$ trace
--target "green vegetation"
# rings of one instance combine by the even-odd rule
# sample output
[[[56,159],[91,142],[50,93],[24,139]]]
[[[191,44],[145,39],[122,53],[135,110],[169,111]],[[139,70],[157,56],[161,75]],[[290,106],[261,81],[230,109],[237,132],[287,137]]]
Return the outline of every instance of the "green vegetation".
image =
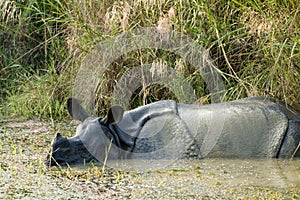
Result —
[[[219,1],[190,0],[186,1],[163,1],[157,0],[149,1],[139,0],[135,1],[61,0],[21,1],[2,0],[0,4],[0,78],[1,105],[0,110],[1,115],[21,115],[27,117],[37,116],[42,117],[61,118],[65,116],[65,99],[70,96],[76,74],[84,57],[100,42],[115,36],[123,32],[129,32],[136,28],[145,27],[159,27],[184,33],[208,50],[215,64],[219,69],[224,81],[226,89],[226,100],[236,99],[248,96],[256,96],[261,95],[273,97],[298,107],[300,103],[300,14],[300,4],[298,0],[267,1],[258,0],[254,1],[247,0]],[[104,75],[103,80],[97,94],[97,104],[101,113],[110,105],[113,87],[116,80],[121,77],[125,70],[146,63],[164,63],[174,68],[181,59],[166,52],[153,49],[145,49],[128,53],[112,64]],[[131,102],[132,106],[159,99],[176,98],[169,90],[161,85],[155,84],[147,86],[134,94]],[[180,62],[180,70],[186,79],[193,87],[200,102],[209,102],[209,95],[201,77],[190,68],[188,63]]]

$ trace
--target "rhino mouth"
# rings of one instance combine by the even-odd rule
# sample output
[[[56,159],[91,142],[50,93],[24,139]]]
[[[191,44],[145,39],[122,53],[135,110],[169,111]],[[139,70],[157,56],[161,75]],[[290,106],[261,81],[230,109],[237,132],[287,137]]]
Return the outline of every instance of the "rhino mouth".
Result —
[[[74,165],[91,163],[93,162],[97,162],[97,161],[92,155],[88,153],[87,155],[85,152],[84,156],[77,155],[75,156],[71,156],[67,158],[55,158],[51,152],[46,156],[45,162],[44,160],[44,165],[48,167],[55,166],[70,166]]]
[[[64,159],[58,158],[54,158],[52,154],[52,151],[50,151],[47,155],[44,161],[44,165],[48,167],[55,166],[66,166],[67,164]]]

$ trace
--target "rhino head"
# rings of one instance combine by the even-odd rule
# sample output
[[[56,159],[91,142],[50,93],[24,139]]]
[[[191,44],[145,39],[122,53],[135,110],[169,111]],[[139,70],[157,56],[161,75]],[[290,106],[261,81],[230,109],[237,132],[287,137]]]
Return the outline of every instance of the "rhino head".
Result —
[[[96,118],[90,117],[84,109],[75,98],[70,98],[67,102],[67,106],[69,113],[73,118],[82,122],[77,128],[76,135],[68,139],[64,137],[58,132],[51,144],[51,148],[49,153],[46,158],[45,165],[50,166],[55,166],[60,165],[60,166],[80,164],[88,163],[97,160],[91,152],[89,148],[86,144],[95,144],[96,148],[101,147],[100,150],[102,152],[104,157],[105,151],[110,144],[109,136],[109,131],[108,127],[109,125],[118,123],[122,119],[124,110],[119,106],[114,106],[110,108],[108,112],[106,117],[102,118]]]

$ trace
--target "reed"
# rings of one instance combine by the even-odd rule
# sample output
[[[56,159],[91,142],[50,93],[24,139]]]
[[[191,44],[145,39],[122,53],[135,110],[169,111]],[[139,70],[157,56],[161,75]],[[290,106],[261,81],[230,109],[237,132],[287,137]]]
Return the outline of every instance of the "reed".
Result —
[[[249,0],[217,1],[191,0],[182,1],[152,0],[124,1],[68,0],[17,1],[3,0],[0,4],[0,43],[1,67],[0,71],[1,103],[0,111],[1,115],[22,115],[26,117],[54,118],[59,119],[67,116],[64,106],[66,98],[71,95],[72,85],[83,58],[100,42],[124,32],[129,32],[136,28],[147,27],[156,27],[161,30],[173,30],[186,34],[208,51],[214,63],[219,70],[225,84],[225,100],[231,100],[249,96],[268,96],[283,100],[296,107],[300,108],[300,39],[299,35],[300,23],[300,1],[292,0],[275,1]],[[111,64],[105,74],[97,92],[97,104],[99,108],[98,112],[102,115],[112,102],[112,93],[115,82],[120,78],[127,69],[147,63],[162,63],[179,71],[194,88],[197,99],[203,103],[210,103],[210,97],[206,84],[200,75],[195,70],[190,68],[189,63],[180,61],[181,58],[166,51],[151,49],[141,49],[125,55]],[[131,107],[158,100],[174,98],[175,94],[163,85],[153,83],[146,86],[135,92],[131,99]]]

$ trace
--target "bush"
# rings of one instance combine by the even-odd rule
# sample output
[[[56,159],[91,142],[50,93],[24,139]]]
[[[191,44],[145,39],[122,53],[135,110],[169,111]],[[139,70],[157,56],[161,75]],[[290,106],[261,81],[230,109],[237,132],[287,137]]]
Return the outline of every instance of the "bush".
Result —
[[[14,1],[4,0],[1,4],[2,15],[0,24],[1,28],[0,38],[1,66],[0,80],[2,101],[1,112],[5,114],[47,117],[65,117],[63,110],[66,98],[71,95],[72,84],[84,56],[102,41],[115,36],[121,33],[141,27],[161,27],[181,32],[191,37],[207,50],[222,75],[226,88],[224,100],[231,100],[249,96],[270,96],[296,106],[300,106],[300,39],[299,35],[300,23],[300,18],[298,14],[300,3],[296,0],[268,2],[262,1],[215,1],[207,2],[202,0],[190,1],[142,1],[102,1],[90,0],[84,1],[72,0]],[[177,69],[174,63],[178,63],[180,58],[167,52],[150,49],[143,49],[123,56],[111,65],[105,74],[97,92],[97,103],[101,115],[112,102],[111,98],[114,85],[126,70],[144,63],[163,63]],[[136,91],[131,100],[132,107],[161,99],[176,98],[173,93],[167,90],[163,85],[153,84]],[[194,70],[189,68],[189,63],[181,62],[180,69],[186,79],[193,87],[199,102],[210,103],[210,95],[202,78]]]

